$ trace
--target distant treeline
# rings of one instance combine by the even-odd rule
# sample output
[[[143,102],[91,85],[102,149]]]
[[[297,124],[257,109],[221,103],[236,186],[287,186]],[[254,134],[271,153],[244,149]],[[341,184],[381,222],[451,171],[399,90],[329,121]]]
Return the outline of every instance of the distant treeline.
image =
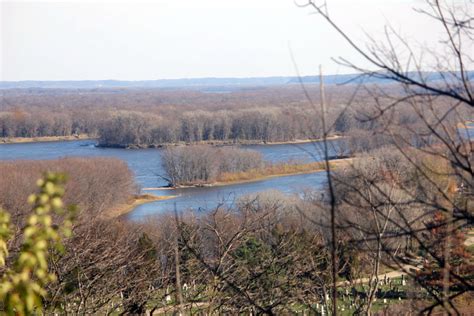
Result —
[[[245,142],[283,142],[298,139],[313,139],[321,136],[321,130],[317,121],[308,109],[295,108],[279,108],[249,109],[232,111],[226,110],[215,112],[206,111],[188,112],[178,117],[168,118],[133,112],[123,112],[117,113],[101,124],[98,131],[99,141],[102,146],[126,147],[137,146],[141,147],[158,146],[164,144],[209,142],[216,141],[240,143]]]
[[[118,89],[88,90],[46,90],[42,89],[6,90],[0,91],[0,137],[66,136],[76,134],[87,134],[100,138],[101,145],[126,147],[133,146],[150,146],[180,142],[221,141],[253,141],[257,142],[293,140],[299,138],[313,138],[319,136],[319,110],[314,108],[303,95],[300,87],[296,86],[285,87],[255,88],[228,93],[205,93],[196,91],[170,90],[134,90]],[[341,111],[342,105],[335,105],[328,110],[329,116]],[[342,104],[342,97],[338,104]]]
[[[116,147],[150,147],[180,143],[249,143],[286,142],[301,139],[313,139],[322,137],[321,110],[318,102],[319,96],[315,87],[309,86],[309,101],[298,85],[266,88],[256,88],[228,93],[205,93],[197,91],[146,89],[138,90],[130,89],[56,90],[30,89],[2,90],[0,101],[0,137],[70,136],[76,134],[86,134],[98,138],[101,146]],[[416,104],[399,106],[396,112],[391,110],[389,98],[371,99],[364,94],[352,99],[353,87],[328,86],[327,90],[328,102],[325,113],[326,124],[330,129],[330,135],[344,135],[350,137],[353,148],[366,150],[378,147],[387,141],[382,135],[388,122],[375,119],[380,113],[390,112],[390,123],[399,127],[395,133],[426,129],[428,125],[420,118]],[[446,113],[447,119],[457,122],[463,119],[472,119],[472,113]],[[450,107],[440,97],[437,101],[439,117],[445,115],[445,108]],[[391,94],[403,94],[386,84],[385,89],[391,89]],[[412,139],[417,143],[429,142],[429,139]],[[435,124],[437,117],[433,115],[429,118]]]

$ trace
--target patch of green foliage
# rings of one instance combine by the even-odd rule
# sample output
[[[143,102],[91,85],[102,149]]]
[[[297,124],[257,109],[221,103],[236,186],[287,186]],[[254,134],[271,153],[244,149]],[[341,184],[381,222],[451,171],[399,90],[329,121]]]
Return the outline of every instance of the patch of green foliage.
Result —
[[[9,254],[7,244],[12,232],[9,213],[0,208],[0,267],[5,271],[0,281],[0,310],[7,315],[22,315],[41,314],[42,308],[42,301],[47,293],[45,288],[48,283],[55,281],[56,276],[48,271],[48,257],[51,251],[64,252],[62,238],[66,237],[71,235],[73,209],[66,210],[63,205],[62,198],[64,194],[64,185],[66,178],[64,174],[48,173],[41,179],[36,183],[40,189],[38,194],[33,194],[27,199],[33,208],[22,231],[23,240],[18,255],[10,261],[13,263],[6,266]],[[63,218],[61,225],[53,224],[53,213],[59,215]]]

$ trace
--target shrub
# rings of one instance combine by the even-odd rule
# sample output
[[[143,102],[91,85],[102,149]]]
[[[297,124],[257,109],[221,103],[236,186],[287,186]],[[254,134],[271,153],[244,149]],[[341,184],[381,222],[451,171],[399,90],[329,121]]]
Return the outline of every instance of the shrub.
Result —
[[[136,191],[132,173],[124,162],[114,158],[65,158],[54,160],[30,161],[0,161],[0,206],[9,211],[15,224],[21,222],[24,218],[28,209],[27,197],[35,188],[35,181],[45,172],[63,172],[69,175],[69,180],[65,187],[64,199],[66,204],[78,205],[81,210],[80,215],[89,219],[99,216],[106,210],[124,202]]]

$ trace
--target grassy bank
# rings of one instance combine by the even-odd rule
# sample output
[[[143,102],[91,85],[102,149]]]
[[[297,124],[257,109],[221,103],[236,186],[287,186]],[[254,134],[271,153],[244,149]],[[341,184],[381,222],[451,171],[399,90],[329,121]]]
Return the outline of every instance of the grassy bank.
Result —
[[[175,196],[158,196],[150,194],[143,194],[134,196],[126,203],[118,206],[106,212],[105,217],[109,218],[113,218],[121,216],[126,214],[130,212],[135,208],[140,205],[151,202],[170,199],[177,197]]]
[[[66,141],[83,140],[90,139],[94,139],[94,138],[86,134],[79,134],[81,135],[69,136],[54,136],[32,137],[8,137],[0,138],[0,144],[25,143],[40,142],[45,142]]]
[[[223,173],[218,179],[216,185],[223,185],[262,180],[275,177],[313,173],[322,171],[326,169],[325,162],[311,162],[313,163],[299,164],[287,164],[289,163],[274,164],[261,169],[255,169],[244,172],[232,173]],[[330,168],[336,168],[351,161],[353,159],[349,158],[347,159],[341,159],[330,161]]]

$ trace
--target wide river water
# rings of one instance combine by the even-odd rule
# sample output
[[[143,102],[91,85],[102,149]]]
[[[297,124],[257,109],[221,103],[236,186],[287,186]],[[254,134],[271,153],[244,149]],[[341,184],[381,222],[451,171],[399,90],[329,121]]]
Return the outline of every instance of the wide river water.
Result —
[[[300,194],[306,190],[320,189],[325,184],[326,178],[324,172],[279,177],[258,181],[224,186],[180,189],[145,190],[146,192],[162,196],[177,196],[172,199],[152,202],[140,205],[127,215],[128,220],[142,220],[153,215],[171,211],[176,207],[179,210],[191,209],[198,210],[204,210],[213,208],[220,204],[232,205],[241,196],[271,190],[277,190],[287,194]],[[77,156],[82,157],[114,157],[125,161],[133,172],[137,183],[142,188],[156,188],[166,185],[165,181],[157,175],[165,174],[161,165],[162,149],[121,149],[96,147],[95,140],[81,140],[81,141],[4,144],[0,144],[0,160],[56,159],[56,158]],[[291,160],[304,162],[321,161],[323,156],[322,151],[323,144],[319,142],[314,143],[271,145],[253,145],[241,146],[241,148],[255,150],[261,153],[265,160],[273,162],[282,162]],[[343,140],[334,140],[329,143],[329,154],[333,156],[341,153],[340,145]],[[471,129],[460,129],[461,137],[474,139],[474,123],[469,123]]]
[[[132,220],[141,220],[149,216],[165,212],[172,211],[175,207],[179,210],[190,209],[196,210],[213,208],[221,203],[230,204],[234,203],[239,196],[270,190],[277,190],[287,194],[299,194],[306,189],[318,189],[325,183],[325,174],[320,172],[310,174],[287,176],[246,183],[225,186],[181,189],[149,190],[145,192],[163,196],[172,195],[177,197],[172,199],[148,203],[139,206],[126,216]],[[94,140],[83,140],[79,141],[30,143],[16,144],[0,144],[0,160],[8,160],[51,159],[76,156],[83,157],[114,157],[125,161],[133,172],[137,182],[141,188],[157,188],[167,184],[157,175],[164,174],[161,164],[162,149],[127,149],[105,148],[96,147]],[[322,156],[322,143],[314,143],[273,145],[249,145],[240,147],[261,152],[265,160],[275,162],[294,160],[303,162],[320,161]],[[330,155],[335,155],[340,152],[339,145],[340,141],[330,141]]]

